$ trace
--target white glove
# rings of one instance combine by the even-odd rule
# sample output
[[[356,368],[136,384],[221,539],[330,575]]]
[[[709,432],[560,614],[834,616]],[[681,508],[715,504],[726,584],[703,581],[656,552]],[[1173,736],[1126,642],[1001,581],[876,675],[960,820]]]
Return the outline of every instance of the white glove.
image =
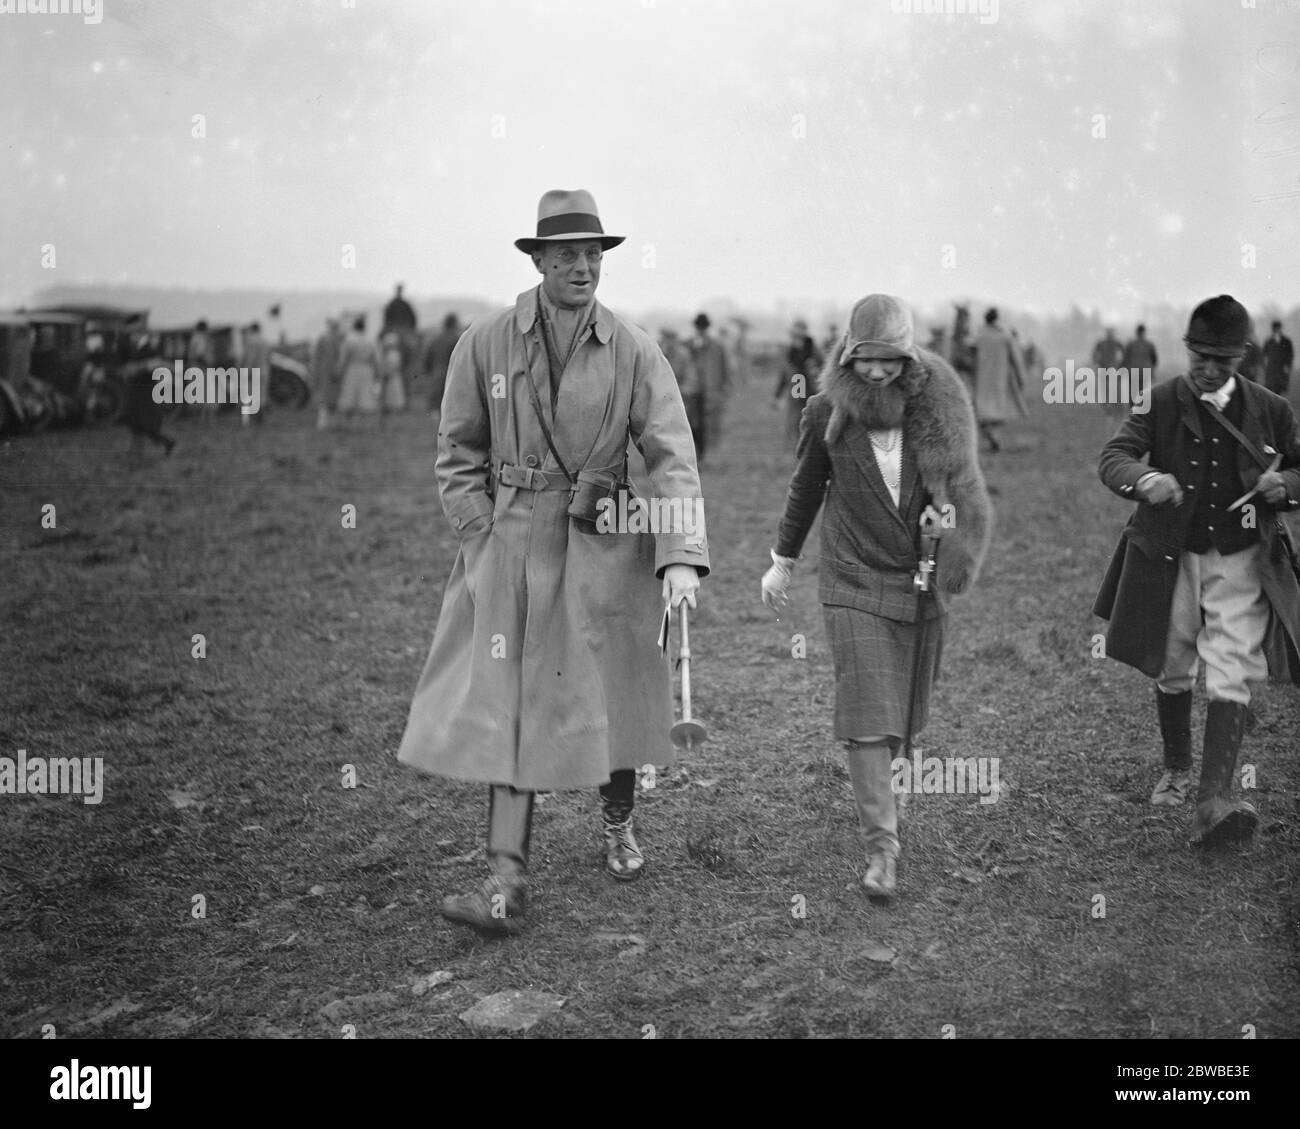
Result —
[[[761,582],[762,599],[765,605],[777,612],[784,610],[788,600],[787,590],[791,581],[794,559],[778,556],[773,549],[771,553],[773,564],[764,575]]]

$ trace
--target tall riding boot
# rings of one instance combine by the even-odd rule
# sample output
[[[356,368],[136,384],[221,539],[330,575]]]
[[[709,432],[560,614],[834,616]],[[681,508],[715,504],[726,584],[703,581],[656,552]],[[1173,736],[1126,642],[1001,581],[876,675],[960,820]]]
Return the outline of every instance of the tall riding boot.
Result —
[[[631,881],[640,877],[644,867],[644,857],[635,838],[633,826],[633,812],[635,800],[635,771],[630,769],[612,771],[610,782],[600,788],[602,802],[603,830],[606,850],[605,865],[607,873],[621,881]]]
[[[855,797],[861,839],[865,849],[868,865],[862,884],[870,898],[886,901],[894,894],[896,883],[896,865],[900,850],[896,799],[892,787],[891,763],[893,756],[893,744],[887,741],[869,743],[849,740],[846,744],[849,771]]]
[[[490,875],[478,890],[443,898],[442,913],[447,919],[464,923],[489,934],[512,934],[522,929],[526,912],[527,866],[534,793],[515,789],[507,785],[492,785],[489,794],[487,857]]]
[[[1239,703],[1213,700],[1208,704],[1200,781],[1197,796],[1197,808],[1191,830],[1191,841],[1209,847],[1234,841],[1247,842],[1253,835],[1259,815],[1251,804],[1231,797],[1233,777],[1244,730],[1247,707]]]
[[[1191,751],[1191,715],[1192,695],[1191,690],[1172,694],[1164,693],[1157,687],[1155,691],[1158,716],[1163,746],[1163,772],[1151,795],[1150,802],[1157,806],[1175,806],[1183,803],[1190,789]]]

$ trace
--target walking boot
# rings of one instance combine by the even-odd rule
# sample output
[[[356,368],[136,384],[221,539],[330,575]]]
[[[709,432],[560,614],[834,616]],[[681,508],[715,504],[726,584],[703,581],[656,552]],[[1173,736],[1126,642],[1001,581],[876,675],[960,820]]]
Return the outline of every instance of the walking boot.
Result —
[[[896,860],[894,856],[879,852],[870,856],[868,868],[862,880],[862,885],[870,900],[888,904],[894,895],[896,886]]]
[[[895,894],[897,860],[900,848],[898,833],[898,810],[892,784],[891,763],[895,746],[888,740],[868,742],[846,741],[847,757],[859,823],[859,831],[865,848],[868,865],[862,879],[863,889],[872,901],[888,902]]]
[[[1234,842],[1249,842],[1259,819],[1256,809],[1246,801],[1232,799],[1232,783],[1244,730],[1247,707],[1239,702],[1212,701],[1208,703],[1200,781],[1197,796],[1197,807],[1191,829],[1191,841],[1205,847],[1215,847]]]
[[[469,925],[488,935],[513,935],[524,927],[527,907],[527,867],[534,793],[504,785],[492,785],[489,794],[488,835],[487,853],[490,875],[477,890],[444,898],[440,912],[448,920]]]
[[[619,770],[612,773],[610,783],[601,787],[603,830],[605,846],[605,870],[618,881],[634,881],[642,875],[645,859],[634,835],[633,818],[635,787],[635,772],[631,770]]]
[[[1184,802],[1190,790],[1191,750],[1191,716],[1192,692],[1188,691],[1172,694],[1165,693],[1155,688],[1157,711],[1163,745],[1164,770],[1150,797],[1151,804],[1157,806],[1177,806]]]

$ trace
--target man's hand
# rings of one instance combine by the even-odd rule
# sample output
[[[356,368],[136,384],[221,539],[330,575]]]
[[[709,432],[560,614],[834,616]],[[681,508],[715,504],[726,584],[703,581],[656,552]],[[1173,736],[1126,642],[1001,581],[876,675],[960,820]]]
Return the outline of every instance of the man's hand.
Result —
[[[1181,505],[1184,495],[1181,485],[1172,474],[1160,473],[1152,477],[1148,477],[1137,485],[1137,491],[1143,500],[1153,505],[1160,505],[1172,502],[1176,506]]]
[[[673,564],[665,569],[663,580],[663,597],[670,607],[676,608],[684,599],[692,609],[696,609],[696,593],[700,586],[698,570],[694,566],[683,564]]]
[[[764,575],[761,582],[762,599],[765,605],[778,613],[784,610],[788,601],[787,591],[791,580],[793,559],[780,557],[773,552],[772,556],[773,564]]]
[[[1288,499],[1288,489],[1286,479],[1278,471],[1267,471],[1262,473],[1256,483],[1255,489],[1269,504],[1278,505],[1286,503]]]

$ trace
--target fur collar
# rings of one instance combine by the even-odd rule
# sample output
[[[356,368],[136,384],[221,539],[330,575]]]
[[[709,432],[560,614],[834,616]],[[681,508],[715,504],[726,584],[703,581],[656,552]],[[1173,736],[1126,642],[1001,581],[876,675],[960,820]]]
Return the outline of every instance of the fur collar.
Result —
[[[965,384],[945,360],[929,350],[918,349],[918,361],[908,361],[898,379],[904,394],[903,438],[915,461],[918,476],[940,514],[949,506],[955,516],[955,527],[941,539],[940,574],[945,591],[962,592],[971,584],[987,551],[992,529],[992,508],[978,460],[978,442],[974,412]],[[842,350],[836,349],[823,367],[819,384],[832,410],[823,436],[828,449],[847,438],[843,433],[850,422],[857,420],[852,382],[859,378],[837,363]]]

